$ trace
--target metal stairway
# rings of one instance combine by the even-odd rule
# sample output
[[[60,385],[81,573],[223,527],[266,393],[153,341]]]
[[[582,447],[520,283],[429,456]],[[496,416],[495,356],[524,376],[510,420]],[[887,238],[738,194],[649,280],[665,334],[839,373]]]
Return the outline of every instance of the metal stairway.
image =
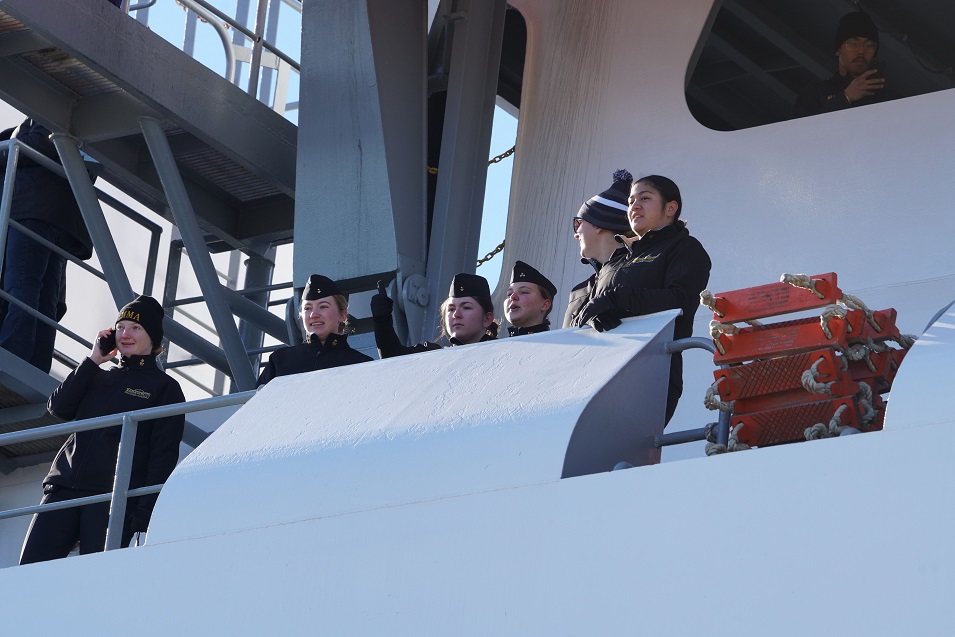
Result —
[[[5,0],[0,3],[0,98],[44,123],[50,130],[69,134],[80,142],[83,150],[104,164],[107,180],[152,209],[169,217],[168,203],[142,133],[140,117],[160,121],[203,230],[238,249],[266,239],[278,240],[291,238],[294,201],[296,126],[106,2],[52,3],[27,0]]]
[[[232,376],[235,388],[251,389],[256,374],[235,323],[235,315],[284,341],[288,337],[283,320],[219,284],[208,252],[234,248],[259,258],[268,245],[291,240],[294,212],[296,154],[296,126],[107,2],[38,2],[34,0],[3,0],[0,4],[0,98],[52,130],[68,177],[80,160],[78,148],[103,164],[103,179],[179,227],[222,344],[219,348],[167,318],[166,336],[201,359]],[[53,423],[45,409],[46,398],[59,382],[0,350],[0,433]],[[118,258],[112,238],[87,178],[87,204],[76,194],[118,307],[134,292]],[[43,441],[42,448],[0,449],[0,471],[48,460],[58,441]]]

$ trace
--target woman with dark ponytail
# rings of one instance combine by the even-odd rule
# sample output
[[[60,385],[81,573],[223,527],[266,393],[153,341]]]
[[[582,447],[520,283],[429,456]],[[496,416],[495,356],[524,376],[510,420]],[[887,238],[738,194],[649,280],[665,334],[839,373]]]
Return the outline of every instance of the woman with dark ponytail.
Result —
[[[693,317],[699,305],[699,294],[707,285],[711,264],[709,256],[698,240],[690,235],[685,223],[680,219],[682,200],[679,188],[671,179],[657,175],[650,175],[633,182],[629,195],[627,216],[633,237],[616,236],[619,246],[598,274],[588,301],[575,316],[572,324],[579,326],[590,325],[601,332],[619,326],[622,318],[643,315],[670,309],[682,309],[682,315],[675,320],[674,339],[680,339],[692,336]],[[666,420],[671,418],[682,390],[682,357],[675,353],[672,357]]]

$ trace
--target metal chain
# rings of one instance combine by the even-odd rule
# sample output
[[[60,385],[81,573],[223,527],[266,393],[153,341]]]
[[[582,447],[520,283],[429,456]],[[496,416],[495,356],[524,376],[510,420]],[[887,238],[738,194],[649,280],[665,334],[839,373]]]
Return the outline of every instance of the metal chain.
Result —
[[[488,253],[483,258],[478,260],[476,267],[480,267],[484,263],[490,260],[496,255],[502,251],[505,245],[505,241],[502,241],[498,246]]]
[[[482,258],[477,261],[476,267],[478,267],[490,260],[496,255],[502,251],[505,245],[504,240],[500,244]],[[506,151],[494,157],[488,161],[488,167],[494,164],[498,163],[514,154],[516,150],[516,144]],[[427,172],[432,175],[438,175],[438,168],[427,166]]]
[[[501,161],[506,158],[514,154],[516,150],[516,144],[508,150],[501,154],[496,156],[489,160],[487,166],[490,166]],[[432,175],[438,175],[438,168],[429,166],[427,168],[427,172]]]

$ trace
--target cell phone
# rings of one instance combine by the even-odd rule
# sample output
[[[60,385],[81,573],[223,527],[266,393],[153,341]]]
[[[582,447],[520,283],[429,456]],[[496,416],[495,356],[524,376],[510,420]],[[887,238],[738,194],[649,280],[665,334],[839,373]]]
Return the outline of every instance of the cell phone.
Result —
[[[884,60],[873,60],[869,65],[870,70],[874,69],[876,72],[868,76],[868,79],[884,79],[885,68],[886,64]]]
[[[98,346],[103,356],[109,355],[116,347],[116,338],[115,331],[111,330],[108,336],[97,339]]]

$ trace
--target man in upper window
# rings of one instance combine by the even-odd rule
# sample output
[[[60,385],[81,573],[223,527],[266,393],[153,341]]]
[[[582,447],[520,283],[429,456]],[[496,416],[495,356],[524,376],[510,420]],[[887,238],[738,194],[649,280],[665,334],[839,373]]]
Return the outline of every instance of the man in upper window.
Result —
[[[794,106],[794,117],[801,117],[884,101],[889,98],[883,91],[885,80],[880,71],[873,63],[879,44],[879,32],[868,14],[861,12],[854,12],[844,15],[839,23],[834,41],[835,55],[838,61],[838,72],[828,79],[814,84],[800,94]]]

